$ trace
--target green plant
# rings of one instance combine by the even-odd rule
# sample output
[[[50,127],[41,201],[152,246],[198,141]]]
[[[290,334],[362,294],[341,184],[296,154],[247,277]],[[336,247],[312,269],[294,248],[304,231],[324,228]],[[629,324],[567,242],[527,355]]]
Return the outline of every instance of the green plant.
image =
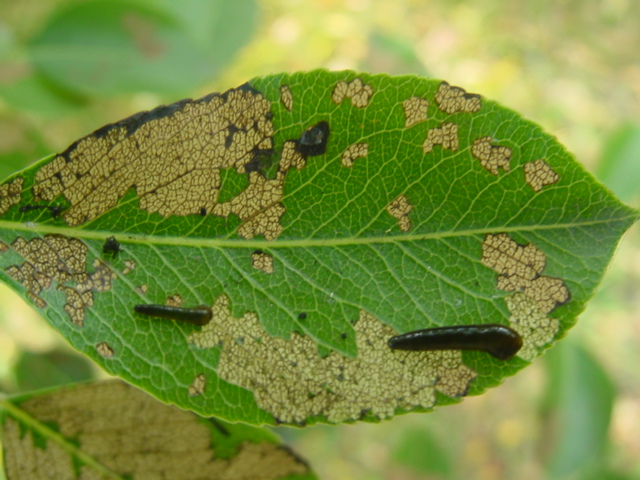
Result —
[[[550,136],[509,110],[445,82],[408,77],[317,71],[308,73],[264,77],[227,92],[152,110],[104,127],[2,183],[3,278],[27,297],[72,344],[108,371],[152,393],[157,398],[203,415],[255,424],[377,421],[397,414],[456,403],[461,395],[476,395],[518,371],[570,328],[598,284],[620,235],[637,219],[638,212],[624,206],[586,173]],[[505,362],[480,352],[401,352],[387,347],[387,340],[396,333],[434,326],[507,322],[524,341],[517,358]],[[134,314],[134,305],[157,304],[175,306],[205,304],[212,312],[194,325],[152,319],[164,310],[135,307],[153,318]]]
[[[623,360],[629,357],[623,344],[622,348],[615,348],[617,363],[613,366],[600,354],[597,359],[576,340],[582,339],[584,345],[584,332],[598,331],[600,335],[597,342],[590,342],[589,351],[599,344],[616,345],[611,338],[603,338],[612,332],[623,331],[619,324],[611,321],[606,309],[603,317],[603,305],[621,305],[625,291],[629,294],[619,269],[608,275],[604,287],[600,290],[598,306],[589,310],[580,323],[580,327],[571,332],[571,338],[561,342],[545,357],[545,362],[537,362],[525,375],[520,375],[490,395],[483,395],[454,408],[440,410],[437,415],[406,415],[393,421],[378,425],[359,424],[348,428],[324,427],[309,428],[295,431],[277,429],[287,439],[287,444],[303,446],[307,456],[314,459],[314,464],[326,471],[328,466],[345,463],[342,459],[361,463],[363,469],[369,470],[369,478],[376,474],[381,478],[393,475],[388,469],[401,464],[418,471],[434,473],[456,479],[466,471],[470,473],[480,469],[477,445],[474,451],[474,438],[490,442],[491,454],[489,461],[516,475],[527,468],[536,456],[524,455],[523,445],[545,445],[548,450],[539,455],[539,460],[547,457],[546,471],[550,475],[563,476],[587,468],[599,473],[601,479],[606,473],[606,465],[610,465],[611,452],[606,435],[611,415],[612,401],[616,397],[611,387],[612,376],[618,376],[616,383],[619,385],[621,376],[626,372],[628,378],[634,378],[634,369],[625,369]],[[174,9],[172,12],[170,3],[129,1],[115,4],[121,15],[112,15],[111,20],[131,14],[124,26],[127,33],[133,33],[132,26],[142,26],[135,42],[119,50],[125,59],[129,57],[129,63],[116,63],[118,66],[111,74],[103,77],[111,82],[99,85],[91,80],[90,68],[100,67],[100,63],[90,62],[102,58],[97,49],[92,54],[78,57],[81,61],[64,63],[67,58],[57,57],[64,62],[56,64],[56,50],[47,47],[49,41],[52,45],[65,37],[68,39],[66,28],[58,29],[44,27],[47,35],[38,34],[27,43],[34,50],[31,58],[35,67],[29,77],[8,85],[5,79],[13,77],[2,76],[0,91],[3,101],[5,122],[0,130],[0,138],[12,137],[11,132],[20,130],[14,129],[14,122],[21,122],[27,132],[29,149],[24,149],[18,156],[3,155],[0,163],[1,179],[22,168],[18,161],[30,161],[51,151],[62,151],[70,138],[86,133],[90,129],[85,126],[76,128],[77,134],[60,133],[60,126],[66,126],[65,116],[72,112],[80,121],[98,127],[101,124],[123,115],[112,111],[114,108],[130,112],[136,109],[149,108],[158,103],[167,102],[184,95],[182,93],[193,95],[189,91],[201,79],[204,79],[211,71],[203,75],[184,75],[183,72],[199,68],[197,62],[205,62],[208,67],[215,63],[209,55],[227,54],[230,50],[228,46],[222,47],[219,39],[228,37],[228,33],[214,39],[217,30],[210,28],[210,10],[203,10],[196,0],[182,4],[180,11]],[[88,379],[96,373],[90,373],[87,362],[67,352],[54,351],[44,354],[30,354],[28,351],[21,355],[13,355],[20,360],[12,367],[13,376],[7,377],[6,370],[1,370],[4,390],[25,392],[44,385],[59,385],[74,380]],[[401,34],[387,24],[384,29],[372,30],[365,15],[357,17],[356,29],[352,29],[350,38],[344,43],[347,45],[364,32],[373,32],[369,40],[371,52],[385,51],[390,58],[400,49],[404,63],[401,69],[409,68],[409,71],[421,71],[424,67],[416,56],[419,47],[413,45],[414,40],[404,41],[411,38],[411,26],[415,18],[417,24],[420,21],[420,13],[404,19]],[[241,75],[235,72],[235,78],[245,78],[255,74],[255,71],[280,71],[300,68],[299,65],[322,65],[328,62],[320,53],[332,50],[320,46],[317,37],[305,35],[304,41],[298,42],[297,48],[287,54],[287,62],[274,67],[271,58],[277,58],[279,50],[272,45],[268,48],[264,43],[264,33],[244,61],[245,65],[250,61],[254,69],[250,73]],[[628,171],[629,160],[634,158],[633,148],[633,127],[614,139],[614,147],[607,149],[614,154],[602,160],[603,169],[598,176],[627,203],[632,203],[635,186],[632,181],[633,177]],[[593,98],[598,97],[597,104],[607,108],[612,106],[597,95],[577,101],[572,97],[572,104],[555,105],[552,83],[540,78],[535,72],[545,72],[545,62],[540,62],[540,57],[526,55],[529,63],[520,66],[528,74],[517,83],[527,90],[527,95],[544,100],[540,104],[552,107],[556,106],[564,112],[572,112],[573,105],[582,105],[583,111],[590,104],[596,103]],[[235,456],[232,454],[239,451],[239,440],[244,436],[256,445],[265,440],[272,444],[274,438],[263,432],[250,433],[250,429],[237,435],[238,425],[226,425],[221,420],[199,432],[211,438],[216,448],[216,458],[226,460]],[[185,51],[176,57],[174,49],[172,57],[184,66],[175,68],[177,64],[173,62],[164,66],[168,68],[155,68],[152,64],[138,69],[136,76],[126,69],[137,54],[152,53],[154,33],[160,32],[160,43],[178,39],[181,48],[195,46],[193,51]],[[86,30],[86,14],[92,15],[90,7],[81,6],[71,17],[79,20],[78,25],[68,22],[66,15],[54,15],[52,23],[67,21],[67,26],[78,33],[77,27],[84,28],[84,36],[77,36],[80,48],[73,51],[82,54],[84,51],[99,47],[98,42],[92,42],[96,37],[104,40],[104,45],[124,45],[111,41],[111,36],[118,38],[118,22],[102,22],[117,28],[103,35],[106,32]],[[547,390],[557,392],[556,395],[549,395],[544,400],[541,421],[536,420],[535,426],[527,423],[526,416],[536,411],[536,392],[546,390],[540,385],[529,381],[538,378],[541,365],[544,365],[552,381]],[[105,243],[94,242],[91,254],[112,265],[125,260],[132,250],[124,241],[121,247],[110,248],[104,237]],[[25,338],[28,335],[34,339],[48,331],[39,327],[36,333],[21,325],[19,330],[12,326],[20,317],[12,312],[10,316],[5,313],[4,331]],[[317,11],[312,2],[297,10],[302,10],[293,20],[304,25],[304,18],[311,19],[311,25],[328,25],[322,11]],[[492,61],[485,56],[493,51],[504,55],[499,38],[486,34],[481,38],[484,45],[491,45],[491,49],[478,51],[474,46],[474,55],[479,54],[479,60],[490,66]],[[221,194],[229,194],[227,201],[248,185],[236,182],[238,179],[231,170],[222,174],[225,188],[231,186],[231,191],[221,191]],[[54,204],[52,209],[48,205],[30,205],[37,208],[23,212],[34,216],[29,218],[47,219],[47,214],[61,215],[65,211]],[[225,24],[235,32],[243,32],[251,30],[246,11],[233,19],[232,13]],[[33,439],[37,445],[46,445],[47,439],[52,440],[50,429],[44,436],[31,432],[37,425],[27,422],[22,439]],[[594,155],[585,154],[586,144],[592,145],[592,141],[576,145],[576,140],[570,136],[568,141],[588,166]],[[503,81],[510,76],[495,78],[488,84],[477,87],[479,91],[499,92],[500,78]],[[29,111],[37,111],[37,115],[51,116],[45,121],[34,122],[23,120],[27,118],[21,113]],[[11,398],[16,403],[32,405],[39,397],[30,394]],[[78,386],[62,394],[65,399],[78,393],[78,397],[85,398],[89,390]],[[361,61],[360,69],[379,69],[373,54]],[[126,106],[118,95],[131,91],[138,106]],[[518,59],[518,42],[512,43],[515,48],[505,57],[505,65],[511,65],[513,60]],[[250,164],[248,169],[261,168],[265,174],[269,174],[266,168],[268,157]],[[465,364],[470,359],[478,358],[478,366],[485,364],[482,353],[464,353]],[[328,161],[325,156],[310,156],[308,164],[299,174],[308,173],[313,161]],[[630,254],[627,246],[619,256],[625,259],[627,267],[632,268],[633,253]],[[456,55],[461,54],[464,59],[464,48],[458,48],[453,55],[447,57],[447,65],[456,66]],[[429,18],[434,24],[444,24],[438,13],[429,7]],[[96,467],[95,459],[80,455],[76,465],[84,463]],[[163,327],[159,319],[148,319],[160,332],[167,332],[167,324]],[[299,135],[307,127],[311,128],[313,125],[290,126],[294,135]],[[575,49],[571,49],[571,43],[564,42],[562,52],[575,56]],[[198,331],[198,327],[181,326],[176,324],[177,332]],[[557,133],[561,128],[550,119],[540,122],[550,126]],[[597,125],[597,117],[585,118],[581,125]],[[591,71],[597,69],[598,64],[593,57],[588,58]],[[420,328],[430,324],[405,325],[401,331],[406,331],[407,328]],[[436,76],[456,77],[435,68]],[[392,71],[400,66],[387,63],[383,70]],[[538,438],[537,427],[543,426],[544,439]],[[606,322],[593,323],[597,314],[606,319]],[[0,37],[0,54],[7,52],[1,48],[7,37]],[[97,388],[113,388],[116,392],[127,387],[98,386]],[[188,458],[183,452],[173,457],[184,461]],[[309,440],[325,438],[310,448]],[[615,123],[615,115],[607,115],[607,123]],[[471,34],[473,30],[462,25],[456,27]],[[624,82],[619,86],[618,95],[624,95]],[[192,391],[196,394],[200,384],[194,381]],[[477,411],[478,400],[488,407]],[[516,22],[517,15],[509,14],[509,22]],[[272,22],[280,14],[271,9]],[[236,81],[222,80],[223,85],[237,84]],[[77,455],[79,449],[73,450],[73,440],[67,447]],[[210,444],[200,450],[204,454],[210,452]],[[526,29],[520,29],[523,41],[527,38]],[[576,94],[579,91],[566,85],[564,91],[569,90]],[[292,17],[277,27],[289,25],[290,28]],[[324,451],[327,452],[329,461],[320,459]],[[528,242],[527,237],[516,240],[523,245]],[[516,103],[526,110],[527,104],[516,100]],[[313,118],[314,112],[310,116],[307,111],[301,118]],[[418,213],[415,209],[409,214],[409,220]],[[455,298],[445,307],[453,309]],[[524,390],[529,394],[522,396],[522,385],[528,385]],[[154,78],[139,77],[152,72]],[[208,26],[203,30],[192,22]],[[55,403],[54,397],[48,397],[47,403]],[[141,96],[136,84],[146,92]],[[558,71],[549,75],[562,78]],[[514,179],[514,171],[521,173],[517,167],[510,172]],[[135,61],[145,63],[144,55]],[[461,84],[470,82],[467,78],[459,80]],[[101,2],[83,2],[100,6]],[[6,148],[7,142],[0,142],[0,147]],[[520,384],[520,390],[514,390],[513,385]],[[447,272],[454,269],[449,265],[444,269]],[[177,442],[192,446],[187,440]],[[141,322],[143,317],[135,317],[134,321]],[[333,42],[342,42],[343,39],[336,37]],[[165,299],[151,298],[149,301],[161,301]],[[177,438],[174,433],[168,437],[169,440]],[[141,430],[142,437],[151,433]],[[484,322],[488,318],[477,319],[473,321]],[[496,22],[483,22],[488,27]],[[89,67],[83,74],[80,67]],[[211,49],[207,45],[215,44],[217,48]],[[236,286],[236,291],[241,291],[243,286]],[[621,146],[626,138],[632,140]],[[459,272],[461,265],[453,264]],[[566,306],[557,307],[561,313]],[[105,405],[95,402],[99,409]],[[125,397],[135,398],[132,392]],[[331,130],[331,138],[335,138],[335,132]],[[499,177],[507,174],[499,170]],[[127,303],[129,315],[132,305]],[[599,325],[608,327],[603,332]],[[336,56],[342,51],[336,47]],[[215,5],[217,2],[211,2],[207,7]],[[363,440],[362,435],[367,437],[368,443]],[[355,479],[365,476],[355,474]],[[155,92],[151,97],[148,92],[151,90]],[[198,49],[198,41],[204,49]],[[65,224],[53,222],[54,226]],[[526,427],[526,436],[521,429]],[[424,454],[426,448],[431,455]],[[239,317],[244,311],[236,312]],[[248,27],[246,31],[238,26]],[[62,428],[57,420],[53,422]],[[584,452],[590,452],[587,459]],[[212,33],[203,37],[202,33]],[[95,416],[95,411],[87,414]],[[434,58],[433,66],[438,65]],[[204,287],[195,290],[202,292]],[[541,11],[549,9],[542,6]],[[567,314],[565,320],[572,318]],[[40,9],[46,15],[46,9]],[[167,72],[167,78],[161,78]],[[56,144],[61,138],[62,144]],[[134,410],[139,404],[133,404]],[[356,432],[362,432],[358,438]],[[331,478],[331,474],[322,478]],[[597,131],[602,136],[600,127]],[[370,160],[374,155],[367,155]],[[545,271],[544,276],[551,276]],[[172,325],[168,330],[175,330]],[[387,458],[386,464],[381,459]],[[362,158],[356,160],[355,166]],[[189,65],[190,60],[196,61]],[[125,408],[119,413],[124,414]],[[579,417],[576,413],[583,412]],[[161,408],[158,402],[155,406]]]

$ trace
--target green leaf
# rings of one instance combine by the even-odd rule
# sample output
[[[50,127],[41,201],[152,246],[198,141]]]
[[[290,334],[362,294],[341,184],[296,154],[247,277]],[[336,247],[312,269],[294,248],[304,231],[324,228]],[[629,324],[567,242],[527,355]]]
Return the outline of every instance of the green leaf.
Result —
[[[230,479],[295,480],[316,479],[307,464],[288,449],[281,446],[278,439],[269,431],[240,424],[231,424],[213,419],[203,419],[193,414],[158,402],[143,392],[119,380],[68,387],[47,393],[31,394],[0,400],[5,473],[8,480],[31,478],[83,479],[88,478],[114,479],[144,478],[199,479],[226,478]]]
[[[422,474],[426,475],[430,474],[436,478],[452,478],[453,462],[449,451],[445,449],[440,441],[433,432],[423,427],[412,426],[402,432],[402,438],[395,447],[392,454],[395,461],[401,465]]]
[[[56,349],[51,351],[34,353],[29,351],[21,351],[15,364],[14,371],[16,391],[26,391],[58,386],[75,382],[86,381],[93,378],[91,365],[89,361],[75,354]]]
[[[640,124],[629,124],[619,128],[607,139],[602,156],[598,165],[598,176],[615,194],[625,201],[631,202],[640,197],[640,191],[637,180],[640,176]]]
[[[59,155],[46,158],[0,185],[0,272],[4,280],[24,295],[72,344],[106,369],[166,401],[195,412],[255,424],[375,421],[408,411],[424,411],[481,393],[522,368],[567,332],[598,284],[622,233],[636,220],[639,213],[623,205],[579,166],[555,139],[508,109],[444,82],[411,77],[316,71],[256,78],[238,89],[141,113],[90,134]],[[389,348],[386,341],[395,334],[433,327],[493,323],[508,325],[522,337],[524,345],[512,360],[499,360],[481,351],[406,352]],[[213,319],[204,326],[133,313],[138,303],[187,307],[212,306]]]
[[[180,93],[191,90],[214,77],[237,53],[249,39],[255,27],[258,9],[253,0],[243,0],[232,2],[201,0],[191,0],[180,3],[120,0],[93,0],[63,6],[56,12],[41,33],[30,45],[30,54],[37,70],[70,91],[95,96],[111,95],[142,90],[163,93]]]
[[[550,414],[546,447],[549,454],[547,462],[547,470],[551,478],[565,478],[578,472],[587,473],[595,469],[605,468],[604,454],[608,441],[608,430],[610,423],[615,393],[613,384],[607,373],[594,357],[583,347],[574,342],[568,341],[545,356],[545,362],[550,379],[550,384],[547,390],[550,394],[546,407]]]

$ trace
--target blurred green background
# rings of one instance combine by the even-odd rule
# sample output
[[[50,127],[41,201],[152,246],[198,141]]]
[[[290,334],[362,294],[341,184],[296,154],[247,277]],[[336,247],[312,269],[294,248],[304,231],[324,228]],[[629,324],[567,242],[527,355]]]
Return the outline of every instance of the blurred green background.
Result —
[[[559,138],[591,172],[628,204],[640,207],[640,2],[633,0],[538,0],[534,2],[441,0],[180,0],[0,0],[0,178],[4,177],[49,153],[57,152],[98,127],[156,105],[234,87],[255,76],[278,72],[324,68],[421,75],[442,79],[492,98],[532,119]],[[288,444],[309,460],[322,479],[556,479],[640,479],[640,230],[636,224],[624,238],[601,287],[571,334],[525,371],[484,395],[427,415],[406,415],[384,423],[277,430]],[[57,334],[13,292],[0,287],[0,389],[10,393],[104,375],[71,351]]]

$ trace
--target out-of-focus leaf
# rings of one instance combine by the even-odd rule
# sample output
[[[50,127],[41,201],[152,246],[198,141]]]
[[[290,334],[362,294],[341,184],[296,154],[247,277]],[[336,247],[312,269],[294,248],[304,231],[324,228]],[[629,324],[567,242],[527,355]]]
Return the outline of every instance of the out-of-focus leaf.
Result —
[[[602,156],[598,164],[597,176],[606,185],[624,202],[631,203],[640,198],[640,124],[630,124],[622,127],[615,131],[608,140],[605,145]]]
[[[5,102],[18,112],[33,112],[40,116],[53,118],[60,117],[76,111],[86,103],[84,99],[76,93],[62,88],[38,72],[34,72],[20,77],[8,83],[0,85],[0,95]]]
[[[40,136],[39,132],[23,122],[13,118],[11,114],[0,116],[0,177],[4,177],[18,170],[22,169],[31,162],[34,155],[41,156],[45,155],[51,149],[46,146],[44,139]]]
[[[260,14],[260,7],[256,0],[186,0],[178,2],[171,0],[143,0],[150,5],[164,11],[179,24],[197,47],[202,50],[212,71],[212,75],[221,71],[227,64],[231,62],[241,47],[248,43],[257,25]]]
[[[364,70],[391,72],[398,74],[415,74],[428,76],[423,63],[417,55],[415,47],[410,41],[396,35],[389,34],[379,30],[375,30],[369,38],[369,44],[368,55],[362,62]]]
[[[449,478],[452,471],[452,460],[450,452],[441,446],[438,440],[428,429],[416,427],[403,430],[401,439],[395,447],[392,454],[395,461],[420,473],[436,475],[443,478]]]
[[[547,399],[545,405],[548,417],[548,428],[545,445],[548,454],[547,469],[552,478],[564,478],[577,472],[603,467],[605,449],[608,443],[608,430],[610,422],[615,391],[612,383],[608,375],[596,358],[581,345],[570,340],[548,352],[545,358],[549,380]]]
[[[15,365],[14,372],[17,390],[22,392],[35,390],[89,380],[93,377],[91,366],[87,359],[78,355],[58,350],[46,352],[34,353],[27,351],[23,351]]]
[[[60,85],[72,92],[96,96],[143,90],[165,94],[189,91],[210,79],[234,57],[240,47],[245,44],[254,29],[257,9],[253,0],[234,2],[191,0],[185,2],[163,3],[116,0],[95,0],[62,6],[53,16],[42,32],[30,45],[30,54],[37,69]]]
[[[582,480],[637,480],[637,475],[630,474],[624,473],[609,469],[603,468],[597,468],[592,470],[588,470],[580,474],[579,479]]]
[[[26,395],[0,400],[5,473],[8,480],[45,479],[133,479],[160,478],[175,480],[206,480],[217,479],[240,480],[311,480],[316,478],[306,463],[288,449],[281,446],[277,438],[269,431],[240,424],[230,424],[214,419],[206,419],[161,403],[145,393],[119,380],[68,387],[44,394]]]

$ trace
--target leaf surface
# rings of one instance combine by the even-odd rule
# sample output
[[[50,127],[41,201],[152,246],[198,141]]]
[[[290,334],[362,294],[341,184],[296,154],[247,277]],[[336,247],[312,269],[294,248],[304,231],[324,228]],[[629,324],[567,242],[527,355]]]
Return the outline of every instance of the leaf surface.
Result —
[[[156,401],[153,397],[119,380],[111,380],[68,387],[45,393],[25,395],[0,401],[5,472],[7,480],[31,478],[82,479],[113,479],[170,478],[176,480],[202,480],[215,478],[233,480],[251,479],[262,480],[310,480],[316,478],[307,465],[290,450],[281,446],[277,438],[268,431],[240,424],[231,424],[213,419],[208,420]]]
[[[579,166],[555,139],[510,110],[445,82],[409,77],[316,71],[259,78],[231,91],[158,108],[106,126],[7,180],[0,188],[1,270],[4,280],[24,294],[73,345],[107,369],[168,402],[207,415],[256,424],[375,421],[400,413],[453,403],[466,394],[478,394],[521,369],[570,329],[600,280],[622,233],[635,221],[639,213],[623,205]],[[389,349],[386,341],[395,334],[433,327],[492,323],[511,326],[523,338],[523,347],[513,359],[502,362],[480,351],[409,352]],[[137,304],[158,304],[182,307],[211,306],[213,319],[203,326],[133,313]]]

